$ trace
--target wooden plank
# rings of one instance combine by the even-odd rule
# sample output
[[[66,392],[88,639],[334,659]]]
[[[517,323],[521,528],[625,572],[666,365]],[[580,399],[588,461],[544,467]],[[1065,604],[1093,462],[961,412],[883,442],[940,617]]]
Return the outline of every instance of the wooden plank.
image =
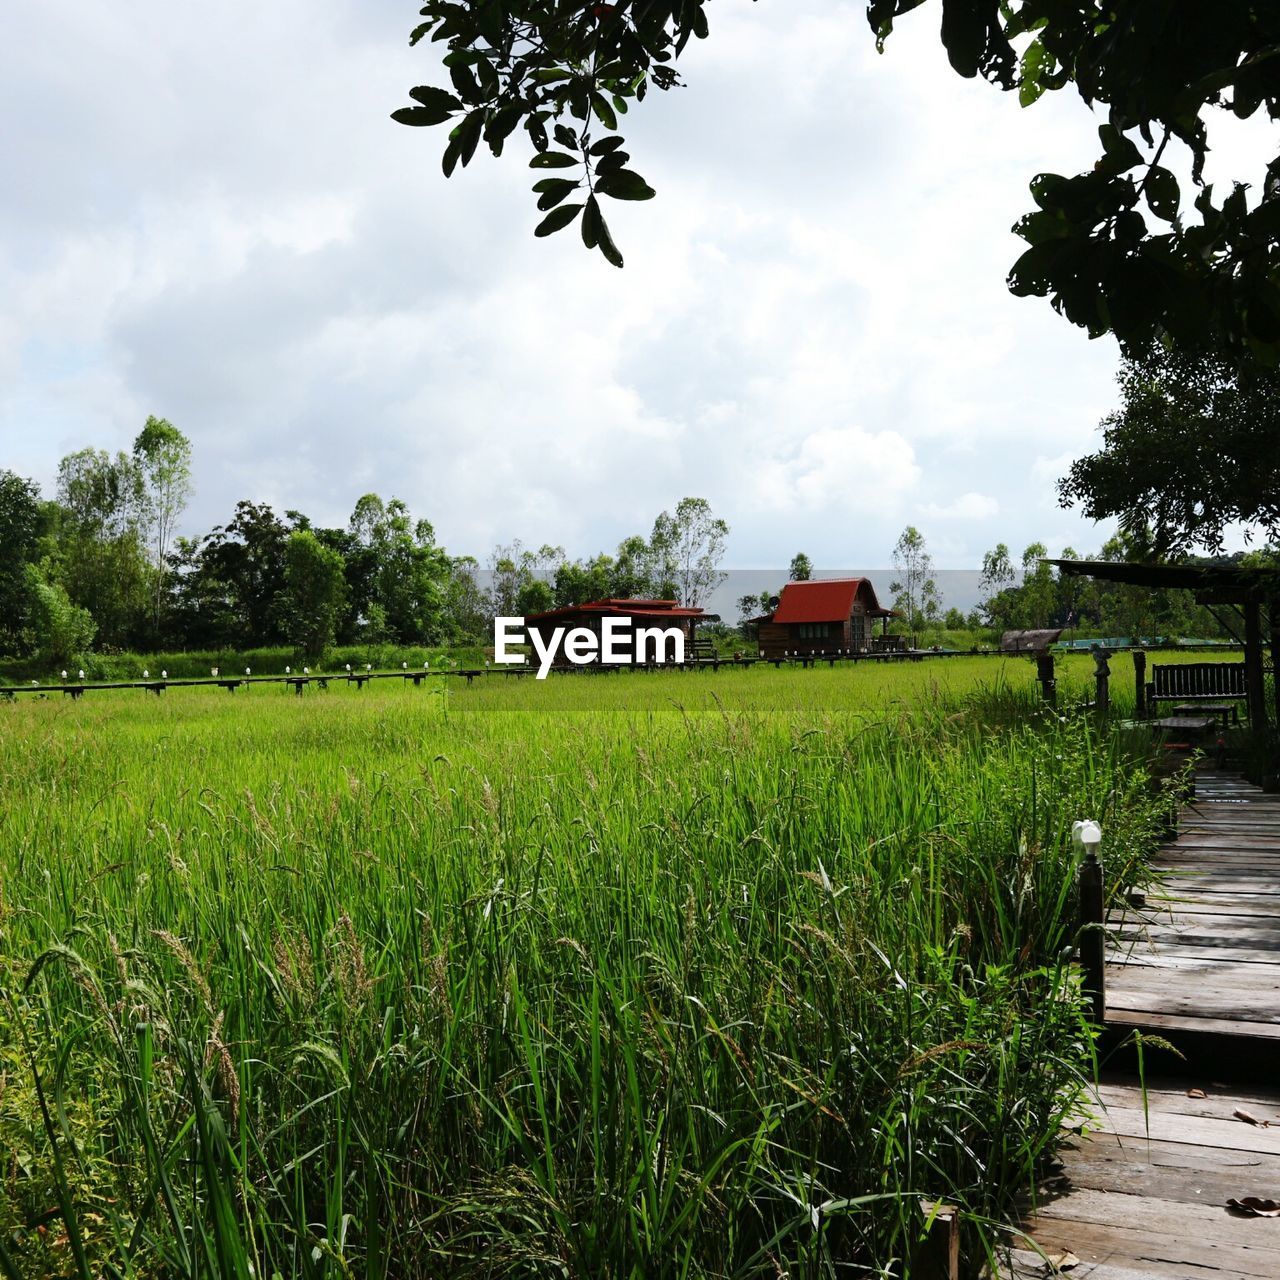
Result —
[[[1148,1231],[1164,1228],[1171,1231],[1172,1239],[1180,1242],[1190,1237],[1200,1244],[1250,1248],[1272,1252],[1277,1269],[1274,1275],[1280,1277],[1280,1227],[1274,1219],[1252,1218],[1230,1214],[1224,1204],[1177,1202],[1144,1194],[1079,1187],[1072,1189],[1071,1193],[1038,1206],[1035,1222],[1062,1221],[1105,1225],[1109,1228]]]
[[[1076,1138],[1062,1153],[1062,1176],[1073,1179],[1085,1165],[1102,1162],[1142,1162],[1148,1167],[1152,1179],[1198,1172],[1213,1176],[1226,1175],[1253,1181],[1270,1178],[1280,1167],[1280,1157],[1267,1153],[1215,1148],[1159,1139],[1133,1139],[1119,1135],[1094,1132],[1087,1138]]]
[[[1280,1119],[1280,1094],[1272,1090],[1247,1089],[1233,1084],[1185,1078],[1146,1087],[1146,1104],[1149,1109],[1172,1113],[1207,1116],[1229,1116],[1236,1107],[1245,1106],[1255,1113]],[[1114,1079],[1102,1083],[1095,1092],[1098,1105],[1137,1108],[1143,1107],[1143,1089],[1137,1082]],[[1205,1097],[1193,1097],[1187,1091],[1193,1088],[1205,1093]]]
[[[1243,1244],[1205,1242],[1185,1236],[1176,1217],[1146,1230],[1055,1218],[1029,1223],[1028,1233],[1046,1253],[1073,1251],[1084,1263],[1096,1266],[1105,1263],[1135,1270],[1148,1277],[1167,1277],[1171,1280],[1187,1280],[1192,1271],[1208,1280],[1239,1280],[1244,1277],[1274,1280],[1280,1275],[1280,1250]],[[1078,1268],[1066,1273],[1074,1278]]]
[[[1242,1035],[1266,1034],[1257,1028],[1280,1026],[1280,1010],[1265,1010],[1260,1013],[1243,998],[1216,995],[1211,999],[1193,990],[1181,995],[1172,995],[1170,989],[1152,984],[1148,986],[1115,988],[1109,985],[1106,994],[1108,1015],[1114,1014],[1117,1022],[1128,1021],[1126,1015],[1133,1012],[1159,1013],[1181,1017],[1184,1021],[1188,1019],[1241,1024],[1238,1033]]]
[[[1230,939],[1236,943],[1252,938],[1260,943],[1277,942],[1280,929],[1276,923],[1280,918],[1280,907],[1273,906],[1271,915],[1239,911],[1209,913],[1201,911],[1198,903],[1192,901],[1176,913],[1164,911],[1145,917],[1137,911],[1132,911],[1118,923],[1117,928],[1130,931],[1147,930],[1155,934],[1194,935],[1207,934],[1216,939]]]
[[[1185,912],[1192,909],[1197,914],[1205,916],[1228,915],[1259,919],[1263,918],[1280,919],[1280,905],[1275,894],[1255,893],[1234,893],[1210,891],[1195,893],[1184,890],[1166,895],[1149,895],[1147,905],[1161,910]]]
[[[1140,1108],[1114,1106],[1107,1108],[1096,1124],[1099,1131],[1133,1139],[1156,1139],[1227,1150],[1262,1153],[1280,1156],[1280,1126],[1273,1128],[1255,1126],[1233,1118],[1191,1116],[1149,1111],[1145,1116]]]
[[[1113,999],[1108,992],[1107,1024],[1121,1028],[1134,1027],[1157,1034],[1172,1034],[1178,1031],[1192,1031],[1198,1034],[1247,1037],[1271,1041],[1280,1041],[1280,1025],[1263,1022],[1242,1023],[1237,1020],[1206,1015],[1191,1015],[1171,1013],[1156,1009],[1127,1006],[1122,994]]]
[[[1123,987],[1134,985],[1150,990],[1166,987],[1180,995],[1190,989],[1207,998],[1248,996],[1265,1004],[1273,1000],[1276,1011],[1280,1013],[1280,964],[1239,964],[1228,960],[1198,959],[1155,951],[1142,951],[1134,954],[1121,963],[1108,966],[1108,979]]]
[[[1064,1277],[1070,1280],[1161,1280],[1174,1274],[1166,1269],[1164,1264],[1153,1264],[1129,1260],[1113,1263],[1109,1261],[1094,1262],[1081,1259],[1065,1272],[1057,1271],[1039,1255],[1029,1250],[1013,1250],[1002,1265],[999,1275],[1007,1280],[1045,1280],[1049,1277]],[[1210,1271],[1205,1273],[1207,1280],[1214,1280],[1222,1272]]]

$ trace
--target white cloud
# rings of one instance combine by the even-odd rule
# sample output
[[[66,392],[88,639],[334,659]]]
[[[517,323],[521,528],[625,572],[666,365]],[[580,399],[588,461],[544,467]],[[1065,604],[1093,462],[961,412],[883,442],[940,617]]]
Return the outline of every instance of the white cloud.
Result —
[[[990,496],[971,491],[960,495],[945,505],[930,503],[925,506],[925,513],[932,518],[952,520],[988,520],[999,514],[1000,508],[998,501]]]
[[[733,564],[784,564],[802,545],[818,565],[883,564],[902,525],[938,520],[937,557],[973,565],[993,538],[1021,545],[1043,536],[1059,465],[1084,449],[1113,396],[1114,347],[1088,341],[1040,301],[1011,299],[1003,279],[1020,246],[1006,230],[1026,208],[1031,174],[1092,164],[1096,121],[1064,94],[1023,113],[1011,98],[952,74],[929,20],[905,20],[881,58],[855,0],[728,7],[684,60],[688,88],[652,99],[626,120],[631,152],[660,198],[609,212],[629,266],[617,273],[568,233],[540,242],[518,142],[499,163],[482,156],[450,183],[439,175],[440,136],[388,121],[410,85],[439,77],[438,48],[407,49],[404,11],[350,0],[284,0],[267,8],[233,0],[194,19],[160,0],[140,0],[107,17],[88,0],[17,10],[0,61],[0,107],[24,124],[0,141],[0,165],[23,176],[0,210],[0,434],[6,464],[51,485],[60,455],[80,446],[126,447],[149,412],[169,417],[195,441],[197,493],[187,531],[224,521],[242,496],[304,510],[321,522],[343,522],[362,491],[401,495],[452,550],[483,556],[494,541],[561,542],[577,555],[610,546],[686,494],[703,494],[731,522]],[[1082,546],[1101,541],[1074,515],[1053,517]]]

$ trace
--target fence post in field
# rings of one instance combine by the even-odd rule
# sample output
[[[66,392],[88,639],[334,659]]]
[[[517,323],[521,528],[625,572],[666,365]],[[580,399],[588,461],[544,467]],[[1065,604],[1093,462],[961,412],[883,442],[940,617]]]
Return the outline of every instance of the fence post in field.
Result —
[[[1040,684],[1042,696],[1045,702],[1050,705],[1054,705],[1056,701],[1056,684],[1054,662],[1054,656],[1047,647],[1036,650],[1037,679]]]
[[[1089,1002],[1091,1018],[1100,1027],[1105,1020],[1105,950],[1103,873],[1098,855],[1101,839],[1101,828],[1094,821],[1074,822],[1072,832],[1073,843],[1082,848],[1084,855],[1079,868],[1078,879],[1080,911],[1079,953],[1083,974],[1082,990]]]
[[[1095,644],[1092,648],[1092,653],[1095,663],[1095,706],[1100,715],[1105,715],[1109,710],[1109,654],[1106,649]]]
[[[1135,718],[1141,719],[1145,717],[1146,711],[1146,686],[1145,682],[1146,664],[1146,652],[1140,649],[1134,649],[1133,656],[1135,683]]]
[[[956,1206],[940,1204],[921,1199],[920,1208],[926,1219],[923,1237],[913,1252],[910,1275],[917,1280],[959,1280],[959,1211]]]

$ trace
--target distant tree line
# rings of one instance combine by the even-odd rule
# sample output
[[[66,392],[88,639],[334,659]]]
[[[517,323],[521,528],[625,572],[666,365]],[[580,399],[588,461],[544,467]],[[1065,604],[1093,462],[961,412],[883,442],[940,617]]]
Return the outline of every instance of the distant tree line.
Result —
[[[300,511],[275,512],[268,504],[242,499],[227,522],[200,536],[180,537],[175,530],[193,492],[191,443],[171,422],[151,417],[127,454],[85,448],[61,460],[53,498],[44,498],[35,482],[0,469],[0,657],[37,658],[58,666],[94,649],[102,652],[263,648],[281,644],[318,658],[332,645],[357,643],[448,644],[482,639],[496,614],[520,615],[606,596],[674,596],[689,604],[703,603],[723,579],[719,569],[729,530],[704,499],[686,498],[656,519],[649,535],[626,537],[614,553],[574,561],[559,547],[498,546],[484,568],[474,557],[449,555],[428,520],[414,517],[403,500],[360,496],[345,527],[321,527]]]

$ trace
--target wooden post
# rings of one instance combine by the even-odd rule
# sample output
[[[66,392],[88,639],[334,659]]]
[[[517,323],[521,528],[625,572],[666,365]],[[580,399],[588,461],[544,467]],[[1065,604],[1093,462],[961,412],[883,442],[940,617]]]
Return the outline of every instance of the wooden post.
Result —
[[[1273,688],[1275,723],[1280,732],[1280,617],[1276,614],[1280,606],[1280,601],[1272,600],[1268,606],[1270,633],[1270,653],[1273,675]]]
[[[1079,951],[1083,974],[1083,990],[1090,1003],[1090,1013],[1094,1023],[1101,1027],[1105,1018],[1105,944],[1103,883],[1102,868],[1093,847],[1086,846],[1085,856],[1080,866],[1078,878],[1080,901],[1080,934]]]
[[[1056,702],[1056,681],[1054,671],[1054,656],[1047,647],[1036,650],[1035,655],[1037,671],[1037,679],[1040,684],[1043,700],[1052,707]]]
[[[1133,654],[1135,681],[1135,717],[1139,719],[1145,718],[1146,712],[1146,653],[1141,649],[1134,649]]]
[[[920,1208],[926,1220],[923,1238],[913,1252],[910,1274],[914,1280],[959,1280],[959,1248],[960,1244],[959,1213],[957,1206],[939,1204],[921,1199]]]
[[[1107,650],[1097,645],[1093,645],[1092,651],[1095,663],[1095,708],[1101,716],[1109,712],[1109,678],[1110,672],[1108,659],[1109,655]]]
[[[1260,604],[1255,600],[1250,600],[1243,605],[1245,625],[1245,664],[1246,698],[1250,725],[1253,730],[1265,730],[1267,723],[1263,673],[1260,616]]]

